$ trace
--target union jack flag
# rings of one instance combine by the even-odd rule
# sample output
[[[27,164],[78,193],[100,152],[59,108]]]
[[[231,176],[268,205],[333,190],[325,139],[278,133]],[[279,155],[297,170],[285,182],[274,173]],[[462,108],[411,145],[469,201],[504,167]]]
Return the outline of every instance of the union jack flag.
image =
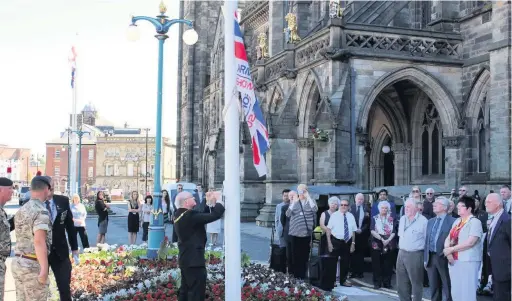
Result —
[[[270,147],[269,139],[265,119],[258,100],[256,96],[245,49],[243,38],[237,16],[235,15],[235,23],[234,27],[235,35],[235,55],[237,66],[237,72],[236,85],[241,97],[241,103],[246,121],[250,132],[252,144],[253,158],[254,164],[259,176],[261,177],[267,174],[267,168],[265,160],[265,154]]]
[[[71,47],[71,52],[69,57],[68,60],[71,66],[71,87],[74,88],[75,77],[76,69],[76,60],[77,54],[74,46]]]

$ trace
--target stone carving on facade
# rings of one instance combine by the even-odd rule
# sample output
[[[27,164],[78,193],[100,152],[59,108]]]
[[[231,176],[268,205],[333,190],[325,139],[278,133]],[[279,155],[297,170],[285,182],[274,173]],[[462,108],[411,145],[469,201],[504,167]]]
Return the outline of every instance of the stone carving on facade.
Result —
[[[456,58],[461,57],[459,52],[461,43],[460,41],[452,41],[444,39],[439,39],[422,37],[387,35],[383,33],[365,33],[346,31],[346,41],[347,48],[368,49],[378,51],[386,51],[416,56],[442,56]]]
[[[266,34],[262,32],[258,36],[258,45],[256,48],[257,56],[257,60],[259,60],[270,57],[269,56],[268,49],[268,43]]]
[[[269,80],[280,76],[283,71],[287,70],[287,62],[284,56],[282,58],[275,62],[274,62],[267,67],[265,67],[265,74],[266,80]]]
[[[312,148],[314,146],[314,142],[313,139],[307,138],[300,138],[298,139],[297,140],[297,144],[299,148]]]
[[[317,58],[317,54],[323,55],[321,51],[329,46],[330,42],[330,38],[328,34],[321,38],[314,41],[309,44],[303,48],[302,47],[296,52],[296,56],[295,60],[298,67],[305,65],[313,61]]]
[[[285,70],[280,73],[280,77],[286,77],[288,79],[295,79],[297,76],[297,71],[288,69]]]
[[[452,137],[443,137],[442,142],[444,147],[447,148],[459,148],[461,145],[463,138],[462,136],[454,136]]]
[[[329,14],[330,18],[342,18],[344,8],[341,7],[341,1],[339,0],[331,0],[329,6]]]
[[[292,13],[288,13],[285,18],[287,22],[288,26],[284,30],[286,42],[290,44],[294,44],[300,41],[301,41],[301,39],[298,34],[297,19],[297,17]]]

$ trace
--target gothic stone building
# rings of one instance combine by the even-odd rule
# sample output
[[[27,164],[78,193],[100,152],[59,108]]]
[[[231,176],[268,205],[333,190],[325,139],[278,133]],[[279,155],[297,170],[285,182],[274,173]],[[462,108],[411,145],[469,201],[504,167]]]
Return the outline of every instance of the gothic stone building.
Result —
[[[504,1],[341,1],[339,9],[332,9],[338,1],[273,1],[239,1],[241,23],[252,73],[268,124],[271,148],[266,157],[269,173],[266,178],[259,178],[253,166],[247,130],[242,127],[240,148],[242,195],[242,217],[246,220],[256,219],[263,223],[272,219],[272,208],[281,199],[281,190],[297,183],[313,185],[351,185],[367,188],[387,185],[437,184],[449,188],[463,184],[484,194],[510,181],[511,133],[511,33],[511,2]],[[202,182],[206,185],[219,187],[224,179],[224,162],[235,158],[224,158],[223,117],[223,21],[220,1],[182,1],[180,11],[181,17],[192,20],[199,35],[199,42],[193,47],[180,44],[178,91],[178,177],[183,181]],[[289,13],[296,17],[298,39],[285,33],[290,24]],[[313,131],[321,131],[320,139],[314,138]],[[258,217],[258,210],[264,198],[266,202]]]

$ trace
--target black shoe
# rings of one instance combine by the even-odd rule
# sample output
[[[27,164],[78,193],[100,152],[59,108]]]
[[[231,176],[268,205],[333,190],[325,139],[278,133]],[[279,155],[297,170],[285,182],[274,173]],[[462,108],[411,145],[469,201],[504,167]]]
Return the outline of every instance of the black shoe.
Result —
[[[392,288],[391,284],[384,284],[383,287],[387,289],[392,289]]]
[[[362,273],[357,275],[356,274],[355,278],[363,279],[364,277],[364,276]]]
[[[382,286],[379,284],[374,284],[374,289],[380,289]]]
[[[424,289],[425,288],[428,288],[429,286],[429,284],[425,284],[427,283],[423,284]]]

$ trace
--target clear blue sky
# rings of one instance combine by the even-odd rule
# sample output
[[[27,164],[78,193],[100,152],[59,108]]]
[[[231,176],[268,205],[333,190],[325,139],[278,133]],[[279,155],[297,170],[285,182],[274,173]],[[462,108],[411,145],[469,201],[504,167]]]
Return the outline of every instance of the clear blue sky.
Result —
[[[156,16],[160,0],[10,0],[0,2],[0,19],[3,25],[0,29],[0,104],[2,108],[0,118],[0,144],[7,144],[13,147],[27,147],[39,152],[44,152],[45,142],[54,138],[68,125],[72,96],[70,85],[70,69],[68,61],[71,45],[76,44],[79,60],[77,81],[79,110],[90,101],[98,108],[101,117],[119,125],[126,123],[134,127],[155,127],[157,75],[157,42],[153,26],[148,23],[139,23],[140,39],[136,42],[128,42],[126,32],[132,15]],[[170,30],[165,50],[163,135],[169,137],[175,136],[177,57],[178,26]],[[166,0],[168,17],[178,18],[178,1]],[[78,42],[75,36],[78,32]]]

